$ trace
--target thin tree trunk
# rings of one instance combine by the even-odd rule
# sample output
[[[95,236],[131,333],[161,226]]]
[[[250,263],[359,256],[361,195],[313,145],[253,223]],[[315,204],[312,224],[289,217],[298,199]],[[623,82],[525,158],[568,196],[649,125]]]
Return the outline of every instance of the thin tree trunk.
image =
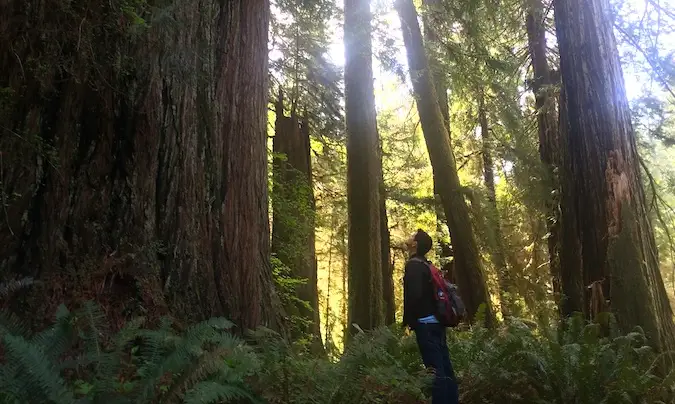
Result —
[[[224,315],[237,322],[242,330],[262,325],[280,327],[269,259],[269,228],[267,206],[267,37],[270,8],[267,0],[235,0],[223,3],[178,1],[170,11],[180,31],[140,30],[134,41],[129,41],[130,25],[108,1],[94,1],[87,7],[57,5],[44,14],[42,2],[13,0],[0,5],[0,25],[5,27],[0,45],[0,87],[11,89],[12,101],[0,109],[5,127],[0,135],[5,193],[18,196],[7,205],[9,222],[0,228],[0,270],[2,277],[30,274],[44,281],[16,306],[38,318],[49,318],[61,302],[71,305],[94,296],[112,317],[143,313],[152,316],[166,312],[164,301],[175,317],[192,320]],[[26,63],[38,59],[41,66],[55,66],[46,71]],[[180,69],[168,55],[180,55]],[[79,27],[75,36],[71,27]]]
[[[616,42],[613,32],[609,2],[605,0],[560,0],[555,3],[556,30],[559,42],[562,80],[564,91],[562,102],[566,109],[566,129],[562,137],[564,156],[563,175],[567,178],[563,192],[563,204],[574,204],[576,228],[564,226],[569,219],[563,209],[562,265],[569,249],[578,248],[582,253],[581,267],[586,285],[600,283],[620,326],[627,332],[637,325],[644,329],[651,343],[659,350],[669,351],[675,348],[675,324],[659,269],[653,230],[648,218],[635,141]],[[576,233],[565,233],[574,229]]]
[[[545,167],[547,175],[548,189],[559,190],[559,182],[556,177],[554,168],[560,164],[558,156],[559,142],[558,138],[557,121],[555,114],[555,100],[552,94],[553,82],[547,60],[547,53],[544,20],[545,16],[541,0],[527,0],[527,7],[526,26],[527,30],[529,50],[534,73],[533,88],[537,110],[540,158]],[[550,192],[546,197],[544,206],[548,236],[547,240],[549,255],[549,262],[554,298],[560,310],[561,279],[559,252],[560,222],[560,212],[557,192]]]
[[[395,315],[396,311],[394,287],[393,274],[393,266],[391,258],[390,235],[389,228],[386,205],[386,194],[384,180],[381,169],[380,172],[380,221],[382,272],[382,284],[383,288],[382,292],[384,303],[384,324],[389,325],[394,324],[396,320]]]
[[[347,142],[349,245],[349,324],[356,324],[363,329],[371,329],[384,324],[384,308],[382,296],[382,256],[380,206],[380,174],[379,141],[377,127],[372,67],[371,16],[369,0],[345,0],[345,22],[344,33],[346,58],[345,71],[345,95]]]
[[[303,319],[309,321],[308,327],[302,327],[294,332],[297,339],[308,335],[314,335],[314,351],[322,351],[317,280],[317,265],[315,249],[315,205],[313,191],[310,146],[309,125],[299,119],[295,105],[292,106],[290,116],[285,116],[283,94],[280,89],[276,107],[275,136],[273,140],[274,157],[273,162],[273,218],[272,251],[283,264],[290,268],[292,276],[307,281],[298,287],[297,297],[304,302],[296,304],[292,310]],[[309,309],[304,303],[309,303]]]
[[[452,229],[452,239],[458,283],[467,308],[469,319],[473,320],[483,304],[485,308],[486,322],[490,326],[494,321],[494,315],[479,255],[478,247],[472,227],[467,206],[457,172],[456,163],[453,155],[447,130],[443,122],[443,118],[432,81],[424,48],[416,10],[412,0],[397,0],[396,7],[400,17],[404,42],[407,52],[408,64],[415,97],[430,158],[437,189],[442,201],[449,228]]]
[[[343,328],[343,348],[344,348],[350,332],[348,304],[349,299],[348,278],[348,264],[347,260],[348,254],[347,247],[348,231],[343,227],[339,231],[340,237],[340,251],[342,260],[342,294],[341,317]]]
[[[489,125],[483,92],[479,90],[478,97],[478,104],[479,123],[481,130],[482,145],[483,171],[484,182],[487,190],[487,194],[488,210],[486,215],[489,235],[489,242],[491,259],[497,273],[500,291],[500,304],[503,317],[513,316],[514,312],[513,306],[513,296],[514,288],[509,276],[502,236],[500,217],[496,199],[496,195],[494,175],[494,165],[492,157],[492,144],[490,135]]]

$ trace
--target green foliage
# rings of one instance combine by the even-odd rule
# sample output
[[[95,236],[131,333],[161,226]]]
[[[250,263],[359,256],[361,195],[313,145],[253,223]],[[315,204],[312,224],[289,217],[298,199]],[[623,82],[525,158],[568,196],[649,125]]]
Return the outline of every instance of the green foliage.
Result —
[[[307,283],[307,279],[298,278],[293,276],[291,269],[280,260],[277,256],[273,255],[271,258],[272,271],[273,277],[278,295],[283,306],[289,311],[289,315],[287,319],[290,331],[303,331],[307,330],[311,320],[297,314],[296,308],[300,307],[312,310],[310,303],[297,297],[297,288]]]
[[[190,326],[182,334],[175,331],[170,320],[164,319],[158,329],[143,329],[144,318],[128,322],[122,330],[110,336],[99,307],[87,302],[80,310],[71,313],[63,305],[56,314],[56,323],[51,327],[34,335],[11,332],[12,327],[2,324],[1,333],[4,356],[0,366],[0,402],[9,403],[44,402],[49,403],[172,403],[176,402],[195,403],[224,402],[234,399],[246,399],[250,402],[257,401],[244,384],[245,378],[256,371],[259,363],[252,351],[243,341],[229,333],[232,323],[220,317]]]
[[[3,322],[1,330],[3,357],[0,363],[0,403],[207,403],[254,402],[310,404],[393,403],[424,403],[430,377],[421,364],[414,336],[397,329],[382,328],[358,335],[337,362],[315,357],[303,344],[289,343],[270,330],[262,328],[248,335],[248,344],[230,332],[233,325],[225,319],[216,318],[193,325],[178,334],[170,321],[164,319],[158,327],[146,329],[142,318],[129,322],[117,333],[109,334],[99,308],[90,303],[71,313],[63,306],[57,311],[55,325],[35,335],[13,333]],[[646,344],[644,333],[639,328],[625,335],[602,329],[598,324],[587,324],[579,316],[566,322],[563,332],[549,326],[514,319],[502,329],[491,331],[478,327],[470,331],[449,332],[449,343],[463,403],[667,403],[673,400],[675,373],[660,376],[655,369],[659,359]]]
[[[258,332],[255,337],[261,347],[260,352],[263,365],[253,387],[270,403],[324,404],[353,403],[416,403],[424,401],[423,391],[426,381],[415,343],[411,337],[404,337],[387,328],[383,328],[358,335],[348,347],[338,362],[332,362],[314,357],[301,347],[288,344],[270,333]]]
[[[508,403],[512,402],[533,403],[664,403],[673,401],[673,372],[662,378],[656,375],[655,368],[659,358],[646,344],[644,333],[639,328],[626,335],[617,335],[611,332],[609,337],[603,337],[600,324],[585,324],[581,318],[577,317],[566,322],[564,331],[557,331],[549,327],[514,320],[508,327],[493,335],[486,330],[480,329],[454,336],[451,343],[451,354],[462,381],[460,391],[465,403]]]

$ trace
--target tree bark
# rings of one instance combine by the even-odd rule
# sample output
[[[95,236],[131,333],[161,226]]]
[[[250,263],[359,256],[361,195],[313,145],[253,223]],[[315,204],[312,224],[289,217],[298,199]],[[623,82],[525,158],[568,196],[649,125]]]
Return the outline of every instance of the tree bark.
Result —
[[[434,13],[441,13],[439,0],[423,0],[424,12],[423,17],[424,35],[424,39],[429,57],[428,56],[430,70],[432,74],[432,78],[438,99],[438,103],[443,116],[443,120],[449,136],[451,135],[448,90],[448,78],[441,60],[441,55],[444,53],[439,51],[441,45],[437,33],[437,27],[434,26]]]
[[[292,105],[290,117],[285,115],[283,93],[281,89],[275,107],[276,112],[275,133],[273,141],[273,217],[272,252],[290,271],[291,275],[306,282],[298,287],[297,296],[302,302],[295,303],[291,311],[310,323],[306,326],[302,325],[295,330],[294,336],[298,339],[312,334],[314,351],[322,351],[317,280],[317,265],[315,247],[315,205],[312,178],[309,125],[299,119],[296,106]]]
[[[395,317],[396,309],[393,274],[394,269],[391,257],[390,235],[386,205],[386,193],[384,180],[382,171],[380,168],[380,223],[381,245],[382,285],[383,289],[382,294],[384,302],[384,324],[389,325],[393,324],[397,321]],[[380,157],[380,162],[383,160]],[[382,155],[380,149],[380,156]]]
[[[441,56],[443,53],[439,51],[441,45],[438,37],[434,14],[440,12],[440,5],[439,0],[423,0],[424,12],[422,18],[424,30],[424,40],[429,57],[428,56],[429,66],[433,82],[438,99],[438,103],[442,114],[444,123],[449,137],[451,138],[449,102],[448,93],[448,78],[441,60]],[[436,231],[439,236],[443,234],[443,225],[444,219],[442,203],[440,201],[440,197],[437,197],[434,206],[434,210],[436,214]],[[434,178],[434,195],[438,195],[436,180]],[[451,240],[452,238],[452,229],[447,229]]]
[[[442,201],[449,228],[452,229],[452,239],[458,283],[467,308],[469,320],[473,321],[482,304],[485,308],[485,320],[488,325],[494,324],[494,316],[476,241],[466,204],[457,172],[456,163],[453,155],[447,130],[443,122],[443,118],[430,73],[419,24],[417,18],[417,12],[412,0],[397,0],[395,5],[399,14],[413,89],[437,188]]]
[[[267,35],[270,10],[268,1],[192,2],[179,0],[169,12],[181,30],[155,29],[123,14],[106,0],[85,5],[57,6],[46,13],[41,2],[16,0],[0,4],[3,38],[0,42],[0,87],[8,88],[12,96],[2,100],[0,144],[4,193],[15,197],[6,201],[6,220],[0,228],[0,270],[3,278],[30,275],[45,281],[15,302],[18,308],[39,318],[50,318],[59,303],[73,304],[94,297],[114,320],[134,313],[155,316],[169,311],[185,321],[225,315],[245,329],[263,324],[276,328],[280,326],[269,260],[269,228],[267,210],[266,102],[267,98]]]
[[[349,256],[348,260],[349,288],[349,324],[356,324],[363,329],[371,329],[384,324],[384,308],[382,296],[382,256],[380,206],[380,173],[379,142],[377,128],[372,65],[371,14],[369,0],[346,0],[344,36],[345,46],[345,95],[347,143],[348,199],[349,233],[348,240]]]
[[[484,181],[487,192],[487,197],[488,207],[486,216],[489,235],[490,256],[496,271],[500,290],[500,306],[503,317],[513,316],[516,311],[513,306],[513,295],[514,291],[513,284],[510,279],[506,258],[499,214],[496,197],[494,174],[494,165],[492,155],[492,145],[487,114],[483,92],[479,90],[478,97],[478,104],[479,124],[481,129],[483,168],[483,173]]]
[[[534,75],[533,88],[537,113],[540,158],[545,167],[547,177],[548,189],[554,191],[545,197],[544,208],[548,235],[547,242],[549,257],[549,263],[554,299],[560,310],[561,279],[561,274],[559,252],[560,214],[558,192],[560,187],[555,172],[555,168],[560,165],[558,155],[559,143],[557,125],[557,120],[555,114],[555,99],[552,93],[553,82],[548,64],[544,20],[544,10],[541,0],[527,0],[527,6],[526,25],[529,49]]]
[[[620,326],[626,332],[639,325],[643,328],[653,346],[662,351],[671,351],[675,346],[675,328],[673,317],[659,269],[653,230],[648,218],[635,141],[620,63],[607,0],[586,0],[580,1],[560,0],[555,3],[556,30],[560,49],[562,82],[564,89],[562,101],[566,111],[566,129],[562,137],[563,155],[563,175],[567,178],[563,192],[563,233],[561,253],[562,265],[569,250],[576,249],[582,251],[581,269],[585,286],[600,283]],[[566,204],[572,205],[576,226],[566,227]]]

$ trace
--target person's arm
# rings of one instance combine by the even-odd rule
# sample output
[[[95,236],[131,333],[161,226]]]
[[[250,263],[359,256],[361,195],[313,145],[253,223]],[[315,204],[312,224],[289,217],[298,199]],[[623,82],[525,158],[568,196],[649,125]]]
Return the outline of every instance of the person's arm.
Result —
[[[406,265],[404,279],[404,307],[403,324],[409,326],[409,327],[415,325],[417,321],[416,314],[421,301],[423,299],[425,266],[422,262],[410,261]]]

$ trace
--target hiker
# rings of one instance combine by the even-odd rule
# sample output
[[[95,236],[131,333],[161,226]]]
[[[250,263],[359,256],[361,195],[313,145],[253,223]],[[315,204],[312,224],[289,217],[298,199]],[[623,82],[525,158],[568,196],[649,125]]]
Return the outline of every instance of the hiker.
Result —
[[[408,327],[414,331],[423,362],[428,369],[432,369],[435,375],[432,390],[432,404],[459,404],[458,388],[453,368],[450,360],[446,337],[446,328],[437,317],[437,305],[430,264],[426,258],[426,254],[431,250],[432,240],[429,234],[420,229],[405,243],[411,258],[406,262],[404,278],[404,306],[403,325]]]

